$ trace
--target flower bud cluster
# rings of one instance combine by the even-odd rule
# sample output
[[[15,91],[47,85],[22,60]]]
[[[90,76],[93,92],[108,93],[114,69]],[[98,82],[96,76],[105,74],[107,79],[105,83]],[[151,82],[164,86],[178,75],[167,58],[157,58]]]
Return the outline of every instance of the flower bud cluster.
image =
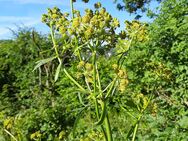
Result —
[[[118,53],[122,53],[128,51],[130,47],[130,40],[126,39],[118,39],[116,46],[116,52]]]
[[[121,79],[119,85],[118,90],[119,88],[119,91],[123,93],[125,90],[125,89],[129,82],[128,79]]]
[[[125,78],[127,78],[127,74],[125,70],[123,69],[119,69],[117,73],[118,77],[122,79]]]
[[[61,10],[56,7],[52,9],[48,9],[48,13],[43,15],[42,18],[42,22],[46,23],[49,26],[53,26],[55,30],[60,31],[58,32],[62,35],[66,34],[69,38],[76,37],[82,39],[83,42],[94,38],[98,38],[100,40],[105,40],[106,43],[112,43],[115,39],[117,35],[115,33],[116,27],[117,29],[120,25],[120,24],[117,18],[113,18],[106,10],[105,8],[101,8],[101,2],[100,4],[99,2],[95,4],[95,11],[90,10],[92,9],[86,9],[85,11],[85,15],[81,16],[79,11],[75,10],[73,11],[74,15],[74,19],[69,18],[69,15],[66,13],[62,13],[59,11]]]
[[[98,2],[94,4],[94,7],[97,9],[102,7],[100,6],[102,6],[100,2]]]
[[[133,96],[133,100],[135,104],[136,104],[139,109],[137,110],[142,111],[147,108],[149,100],[147,96],[146,96],[141,93],[137,93],[139,94],[134,94]]]
[[[85,62],[84,61],[80,61],[77,66],[78,69],[80,69],[84,68],[85,64]]]
[[[119,69],[118,65],[117,64],[113,64],[112,67],[115,71],[115,72],[119,79],[119,87],[118,88],[120,92],[124,92],[126,87],[127,86],[129,82],[127,77],[127,73],[125,69]]]
[[[136,39],[137,40],[140,42],[142,42],[148,39],[147,32],[147,25],[138,21],[135,20],[131,22],[127,21],[125,21],[126,26],[126,30],[127,30],[129,38],[133,37],[133,35]]]
[[[67,31],[67,27],[69,24],[70,23],[68,19],[69,14],[67,13],[61,13],[60,9],[56,7],[52,8],[54,9],[48,9],[48,13],[47,14],[43,14],[42,18],[42,22],[47,24],[48,26],[52,27],[56,30],[60,32],[61,34],[65,34]]]
[[[80,61],[78,65],[77,66],[78,69],[84,72],[83,74],[89,83],[92,83],[93,81],[92,77],[93,73],[93,65],[89,63],[83,62],[85,61]]]
[[[117,74],[119,78],[119,88],[117,88],[121,91],[119,92],[124,92],[126,87],[127,86],[129,82],[127,78],[127,74],[125,70],[121,69],[119,69]]]
[[[85,77],[89,83],[92,83],[93,81],[93,76],[92,78],[93,72],[92,74],[93,70],[93,65],[89,63],[86,63],[85,66],[85,74],[84,72]]]
[[[153,103],[152,106],[151,113],[152,111],[152,116],[156,116],[156,115],[158,111],[158,107],[157,103]]]

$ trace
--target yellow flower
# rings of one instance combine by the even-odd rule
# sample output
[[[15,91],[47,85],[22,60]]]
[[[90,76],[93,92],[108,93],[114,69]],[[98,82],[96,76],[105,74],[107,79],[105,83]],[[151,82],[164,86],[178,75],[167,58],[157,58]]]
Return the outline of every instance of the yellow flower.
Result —
[[[70,35],[74,34],[75,31],[71,28],[70,29],[69,27],[68,32]]]
[[[72,25],[74,27],[72,28],[77,28],[80,24],[80,18],[76,17],[78,18],[74,18],[73,21]]]
[[[80,68],[84,67],[85,63],[84,61],[80,61],[77,67],[78,69],[82,69]]]
[[[120,92],[124,92],[126,87],[127,87],[128,83],[129,83],[128,79],[121,79],[119,84],[119,88],[118,88]]]
[[[118,65],[117,64],[113,64],[112,67],[115,71],[118,67]]]
[[[59,29],[60,33],[63,34],[66,32],[66,28],[63,26],[62,25]]]
[[[113,18],[113,25],[116,29],[116,27],[120,27],[120,24],[118,19],[117,18]]]
[[[84,33],[86,38],[90,38],[94,31],[95,30],[91,27],[88,27],[86,31]]]
[[[12,118],[9,118],[5,119],[3,123],[4,127],[4,128],[8,129],[12,128],[13,124],[13,119]]]
[[[86,15],[82,17],[82,22],[85,23],[89,23],[90,19],[91,18],[87,15]]]
[[[60,15],[54,14],[52,15],[52,19],[57,19],[59,16]]]
[[[59,134],[59,139],[63,139],[66,133],[64,132],[66,131],[61,131]]]
[[[100,14],[103,15],[106,13],[106,9],[104,8],[103,7],[100,11]]]
[[[125,74],[124,70],[120,69],[117,75],[121,78],[125,76]]]
[[[90,72],[90,70],[91,72],[93,68],[92,64],[88,63],[85,64],[86,71]]]

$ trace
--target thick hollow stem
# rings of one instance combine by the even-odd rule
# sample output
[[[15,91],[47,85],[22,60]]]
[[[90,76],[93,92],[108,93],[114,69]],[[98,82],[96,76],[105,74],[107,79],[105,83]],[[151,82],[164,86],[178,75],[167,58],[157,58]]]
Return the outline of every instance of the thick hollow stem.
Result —
[[[102,111],[98,121],[97,121],[96,125],[102,125],[102,123],[103,123],[106,116],[106,105],[105,101],[102,101],[101,103]]]
[[[74,9],[73,4],[73,0],[70,0],[71,11],[72,15],[72,20],[74,17]]]
[[[95,107],[97,118],[97,119],[101,118],[99,116],[99,111],[97,99],[95,97]],[[105,141],[108,141],[107,136],[107,135],[103,126],[104,125],[100,125],[105,139]]]
[[[97,118],[98,119],[100,119],[99,113],[98,100],[97,102],[96,89],[97,87],[96,86],[97,80],[96,75],[97,71],[96,68],[97,70],[96,65],[96,51],[94,51],[92,55],[93,55],[93,59],[92,57],[93,61],[92,59],[93,63],[92,61],[93,67],[93,72],[94,86],[93,85],[94,93],[95,98],[94,96],[95,107]],[[102,124],[101,127],[105,140],[106,141],[108,141],[107,136],[107,135],[103,126]]]
[[[61,58],[60,60],[59,55],[56,42],[55,37],[55,33],[52,25],[50,25],[51,32],[51,36],[53,44],[53,46],[55,50],[56,55],[58,59],[59,63],[61,63]]]
[[[96,77],[96,51],[94,51],[93,54],[93,75],[94,87],[93,85],[94,91],[94,96],[96,96],[96,82],[97,84]]]
[[[134,131],[132,141],[135,141],[136,134],[138,129],[138,123],[137,123],[134,129]]]
[[[105,125],[107,134],[107,137],[108,141],[113,141],[111,128],[110,123],[108,116],[108,112],[106,115],[105,121]]]

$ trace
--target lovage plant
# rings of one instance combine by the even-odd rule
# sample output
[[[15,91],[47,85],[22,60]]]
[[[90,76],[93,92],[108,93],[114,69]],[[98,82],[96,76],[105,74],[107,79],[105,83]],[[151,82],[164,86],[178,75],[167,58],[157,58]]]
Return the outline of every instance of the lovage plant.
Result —
[[[59,63],[55,75],[55,81],[57,81],[60,72],[63,71],[72,83],[74,83],[78,88],[80,102],[84,107],[84,109],[95,109],[95,118],[94,126],[100,126],[104,137],[106,141],[111,141],[113,140],[111,128],[108,111],[109,99],[113,98],[117,92],[123,93],[125,89],[128,84],[128,80],[125,68],[122,66],[125,59],[125,55],[128,50],[134,43],[136,38],[142,40],[137,31],[145,32],[144,27],[145,26],[135,21],[132,23],[126,22],[128,28],[130,25],[134,25],[130,27],[135,27],[134,30],[129,31],[129,28],[117,34],[116,30],[120,25],[120,24],[117,18],[113,18],[100,3],[96,3],[94,12],[90,9],[86,9],[84,15],[80,15],[80,11],[74,10],[72,4],[72,17],[67,13],[63,13],[56,7],[52,9],[48,9],[48,13],[43,15],[42,20],[45,23],[50,27],[51,32],[51,36],[53,43],[53,48],[55,52],[55,56],[50,58],[38,61],[38,63],[35,69],[44,64],[50,61],[57,59]],[[72,64],[77,64],[77,68],[78,74],[71,74],[68,70],[66,65],[63,65],[62,57],[67,51],[72,52],[71,60]],[[105,58],[106,63],[111,61],[109,60],[115,60],[116,63],[112,64],[112,69],[108,74],[102,75],[103,69],[100,64],[104,64],[102,63],[100,58]],[[88,104],[85,104],[82,99],[83,97],[87,97],[86,99]]]

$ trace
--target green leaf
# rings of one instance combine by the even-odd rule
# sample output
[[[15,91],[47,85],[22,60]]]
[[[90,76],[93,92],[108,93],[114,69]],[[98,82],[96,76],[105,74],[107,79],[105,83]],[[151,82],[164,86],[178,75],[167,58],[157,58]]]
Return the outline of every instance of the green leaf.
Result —
[[[33,71],[40,67],[41,66],[55,59],[56,57],[57,56],[49,58],[41,60],[40,60],[35,63],[38,64],[34,67]]]
[[[178,121],[179,124],[181,128],[188,128],[188,123],[187,125],[188,117],[184,116],[183,118]]]
[[[60,63],[57,68],[56,70],[55,77],[54,81],[56,82],[59,76],[59,71],[60,73],[62,63]]]

